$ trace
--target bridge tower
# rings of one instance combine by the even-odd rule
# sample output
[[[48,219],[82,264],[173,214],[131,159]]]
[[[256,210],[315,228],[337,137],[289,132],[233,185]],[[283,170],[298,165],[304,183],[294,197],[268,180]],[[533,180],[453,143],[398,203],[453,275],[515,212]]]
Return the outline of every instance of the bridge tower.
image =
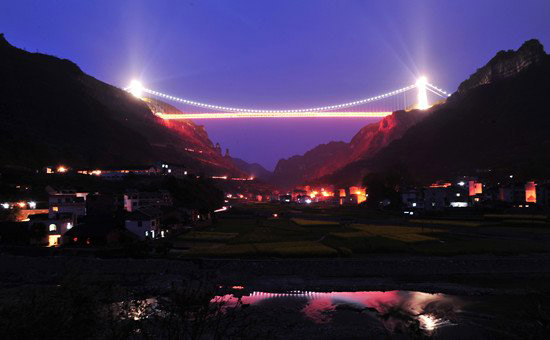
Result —
[[[417,91],[417,109],[421,110],[425,110],[429,108],[426,89],[427,81],[426,77],[421,77],[417,80],[416,85]]]

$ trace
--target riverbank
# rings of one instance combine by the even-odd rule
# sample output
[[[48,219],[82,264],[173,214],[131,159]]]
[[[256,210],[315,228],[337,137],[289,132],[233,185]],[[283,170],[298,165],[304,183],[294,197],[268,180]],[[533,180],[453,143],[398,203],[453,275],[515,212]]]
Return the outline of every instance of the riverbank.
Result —
[[[0,254],[0,284],[6,286],[56,284],[68,277],[78,277],[90,284],[107,283],[145,288],[163,288],[176,281],[199,275],[226,285],[253,286],[258,289],[283,291],[292,289],[329,291],[346,289],[379,290],[401,289],[444,292],[451,294],[471,294],[486,293],[499,289],[528,290],[531,283],[535,286],[550,279],[550,253],[511,256],[473,255],[446,257],[393,255],[374,255],[367,258],[353,259],[264,259],[260,260],[240,259],[108,259],[62,256],[35,257]]]

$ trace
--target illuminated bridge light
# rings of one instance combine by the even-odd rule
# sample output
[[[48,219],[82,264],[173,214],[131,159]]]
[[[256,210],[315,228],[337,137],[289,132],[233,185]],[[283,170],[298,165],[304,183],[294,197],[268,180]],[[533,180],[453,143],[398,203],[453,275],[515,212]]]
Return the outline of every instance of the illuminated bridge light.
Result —
[[[358,110],[355,112],[342,112],[342,109],[347,109],[356,106],[383,100],[412,90],[417,88],[417,108],[423,110],[430,107],[427,97],[427,91],[446,99],[450,94],[427,81],[426,77],[420,77],[416,83],[405,87],[382,94],[345,103],[340,104],[307,108],[281,109],[259,109],[234,107],[230,107],[199,102],[166,94],[150,89],[144,87],[139,81],[135,80],[131,82],[130,86],[124,89],[140,99],[144,93],[163,98],[180,103],[205,109],[215,111],[211,113],[193,113],[171,114],[157,113],[156,115],[163,119],[216,119],[239,118],[276,118],[331,117],[349,118],[354,117],[384,117],[391,114],[391,112],[382,111],[378,112],[374,111],[362,112]]]
[[[226,119],[231,118],[235,119],[242,118],[374,118],[385,117],[392,114],[392,112],[294,112],[288,113],[274,111],[276,112],[239,112],[217,113],[197,113],[175,114],[170,114],[156,113],[157,116],[166,120],[189,119]]]
[[[425,110],[429,108],[430,106],[428,103],[426,88],[427,86],[427,81],[426,77],[421,77],[416,81],[416,86],[418,90],[418,97],[417,108],[420,110]]]
[[[229,107],[198,102],[161,93],[147,88],[139,87],[139,89],[146,93],[190,105],[214,110],[239,113],[249,112],[250,113],[264,113],[268,114],[279,113],[286,113],[290,114],[297,113],[307,113],[333,110],[342,108],[346,108],[390,97],[391,96],[403,93],[416,88],[417,85],[413,84],[384,94],[350,102],[334,105],[307,108],[276,110],[257,109],[247,108]],[[131,86],[127,89],[130,90]]]
[[[132,80],[128,88],[127,89],[129,93],[130,93],[137,98],[141,98],[143,94],[144,88],[142,84],[142,83],[137,80]]]

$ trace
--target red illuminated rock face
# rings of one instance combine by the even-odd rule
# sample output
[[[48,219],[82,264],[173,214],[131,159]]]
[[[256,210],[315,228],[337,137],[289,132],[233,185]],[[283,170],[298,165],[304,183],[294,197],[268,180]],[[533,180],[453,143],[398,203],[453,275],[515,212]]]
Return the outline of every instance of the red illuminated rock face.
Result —
[[[72,61],[38,53],[31,53],[14,47],[0,33],[0,92],[2,96],[0,107],[0,164],[36,168],[51,164],[66,164],[72,167],[96,168],[134,165],[147,165],[160,161],[184,164],[192,171],[216,175],[238,175],[242,174],[230,161],[212,154],[212,144],[203,128],[188,121],[168,123],[156,117],[145,102],[134,97],[125,91],[105,83],[86,74]],[[176,109],[156,100],[156,105],[169,112]]]
[[[429,116],[411,127],[398,138],[381,149],[373,156],[352,162],[323,180],[341,184],[358,182],[368,172],[384,172],[396,167],[406,170],[414,179],[428,182],[434,179],[454,176],[490,173],[513,174],[526,178],[550,178],[550,112],[548,102],[550,95],[550,58],[537,40],[529,40],[516,51],[500,52],[465,81],[456,92],[444,103],[431,109]]]
[[[165,120],[155,117],[157,123],[167,127],[172,131],[177,133],[182,139],[177,147],[185,152],[189,156],[209,167],[213,166],[217,168],[214,172],[215,175],[223,175],[244,176],[248,175],[233,163],[230,157],[223,157],[209,138],[204,126],[196,124],[190,120]],[[175,107],[158,99],[148,98],[143,98],[151,110],[156,113],[173,114],[179,114],[184,113]]]
[[[401,137],[409,128],[426,116],[426,112],[414,110],[412,111],[398,111],[376,123],[366,125],[353,137],[350,143],[340,142],[332,142],[320,145],[302,155],[280,160],[275,169],[273,177],[273,183],[285,187],[291,187],[298,184],[303,184],[331,174],[354,161],[370,157],[394,140]]]
[[[411,127],[427,115],[427,113],[422,111],[415,110],[411,111],[398,111],[376,123],[365,126],[353,137],[350,143],[351,154],[348,159],[348,162],[367,157],[375,153],[387,145],[392,141],[399,138]]]

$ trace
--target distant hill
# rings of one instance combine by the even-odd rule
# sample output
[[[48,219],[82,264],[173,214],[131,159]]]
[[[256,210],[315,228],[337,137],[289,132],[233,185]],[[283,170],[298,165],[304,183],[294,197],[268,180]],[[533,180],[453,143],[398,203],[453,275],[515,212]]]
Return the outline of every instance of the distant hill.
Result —
[[[525,42],[517,51],[502,51],[460,85],[458,91],[423,120],[406,131],[401,138],[395,140],[372,156],[353,162],[324,179],[336,183],[358,183],[367,172],[384,170],[396,166],[406,169],[416,178],[428,180],[460,174],[474,174],[485,171],[507,172],[527,177],[550,177],[550,82],[550,56],[545,53],[542,45],[536,39]]]
[[[271,181],[277,185],[289,188],[299,184],[312,183],[323,177],[328,176],[351,163],[357,160],[373,156],[376,152],[404,134],[409,128],[427,116],[429,112],[414,110],[410,111],[397,111],[377,122],[364,126],[352,139],[350,143],[340,142],[332,142],[320,145],[302,155],[294,156],[287,159],[283,159],[278,162]]]
[[[63,163],[73,167],[93,167],[139,165],[149,164],[159,160],[187,164],[192,170],[211,173],[242,173],[232,164],[217,153],[203,128],[189,121],[166,122],[153,115],[149,106],[156,105],[160,110],[173,111],[177,109],[159,101],[150,99],[145,102],[134,97],[120,89],[100,81],[86,74],[73,62],[44,54],[27,52],[10,45],[4,36],[0,35],[0,143],[0,164],[22,166],[33,168]]]
[[[232,157],[231,160],[235,166],[249,176],[251,176],[265,182],[269,182],[273,174],[272,172],[267,170],[261,165],[257,163],[249,163],[241,159]]]

